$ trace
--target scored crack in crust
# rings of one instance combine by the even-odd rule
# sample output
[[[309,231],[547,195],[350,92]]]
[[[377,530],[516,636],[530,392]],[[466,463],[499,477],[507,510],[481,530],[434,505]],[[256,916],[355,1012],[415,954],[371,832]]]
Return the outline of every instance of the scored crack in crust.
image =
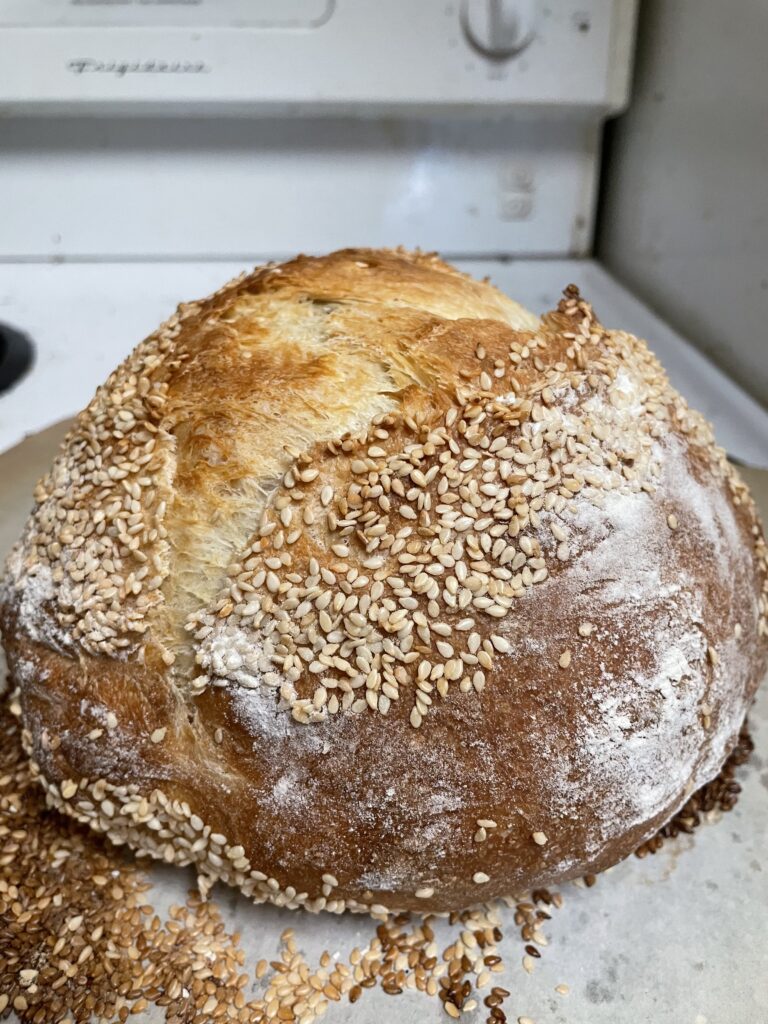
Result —
[[[732,748],[766,662],[766,550],[751,498],[700,416],[687,408],[644,343],[623,332],[606,330],[574,288],[542,319],[431,256],[384,250],[350,250],[259,269],[180,311],[118,368],[79,417],[49,475],[39,483],[29,523],[8,562],[1,619],[29,749],[53,803],[137,849],[238,885],[254,898],[317,909],[448,909],[607,867],[651,836],[695,788],[714,776]]]

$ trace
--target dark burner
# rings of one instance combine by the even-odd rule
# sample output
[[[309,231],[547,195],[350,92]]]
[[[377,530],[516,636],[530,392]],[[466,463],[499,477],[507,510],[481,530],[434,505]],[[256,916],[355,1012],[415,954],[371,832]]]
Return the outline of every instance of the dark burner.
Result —
[[[7,391],[23,377],[31,367],[34,360],[34,350],[31,340],[22,332],[6,324],[0,323],[0,393]]]

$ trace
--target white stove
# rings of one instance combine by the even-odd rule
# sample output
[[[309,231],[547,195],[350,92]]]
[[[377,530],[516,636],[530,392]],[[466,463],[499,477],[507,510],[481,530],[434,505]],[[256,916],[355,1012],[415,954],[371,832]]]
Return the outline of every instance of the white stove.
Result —
[[[32,368],[12,390],[0,395],[0,451],[81,408],[119,360],[182,301],[200,297],[261,259],[352,245],[399,245],[436,249],[476,276],[489,275],[498,286],[538,313],[554,306],[564,285],[577,282],[607,325],[629,329],[650,341],[682,392],[714,421],[719,439],[736,459],[768,467],[768,414],[589,259],[595,211],[602,123],[628,101],[635,0],[418,0],[83,0],[0,0],[0,322],[27,334],[36,350]]]
[[[576,282],[605,323],[648,338],[680,390],[714,422],[719,441],[741,462],[768,468],[768,414],[591,259],[603,121],[627,104],[636,0],[0,0],[0,321],[31,339],[35,359],[29,372],[0,397],[0,453],[82,408],[113,367],[180,302],[201,297],[261,260],[352,245],[424,247],[493,282],[536,313],[554,307],[564,286]],[[766,872],[760,873],[766,804],[755,772],[736,811],[687,855],[691,866],[673,875],[677,847],[641,862],[630,859],[588,894],[572,888],[557,922],[557,953],[540,961],[535,978],[509,971],[517,1014],[581,1024],[610,1024],[653,1019],[658,1024],[765,1019],[764,942],[761,920],[747,910],[766,905]],[[216,892],[228,930],[241,932],[249,963],[277,948],[283,927],[297,927],[311,963],[323,948],[344,951],[370,942],[370,923],[356,918],[297,917],[273,907],[253,907],[233,893]],[[184,899],[190,876],[154,866],[152,901],[160,914]],[[439,1004],[406,992],[395,1009],[403,1024],[446,1018]],[[389,997],[374,991],[355,1010],[355,1022],[370,1024],[392,1017]],[[753,717],[758,743],[764,743],[768,716],[764,700]],[[568,1002],[556,1004],[555,986],[566,980],[573,986]],[[507,938],[506,962],[519,963],[519,947]],[[27,465],[29,447],[3,465]],[[338,1006],[334,1020],[350,1020],[348,1007]],[[140,1020],[155,1024],[163,1014],[151,1011]]]

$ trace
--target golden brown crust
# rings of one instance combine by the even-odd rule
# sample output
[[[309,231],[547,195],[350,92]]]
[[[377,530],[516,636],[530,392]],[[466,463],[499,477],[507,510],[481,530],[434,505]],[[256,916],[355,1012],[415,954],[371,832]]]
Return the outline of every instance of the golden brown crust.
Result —
[[[27,744],[55,803],[122,842],[235,883],[255,898],[318,909],[453,908],[608,867],[636,847],[718,770],[733,744],[766,663],[766,551],[753,503],[701,418],[687,408],[641,341],[603,328],[574,290],[543,320],[430,256],[397,251],[347,250],[258,270],[179,312],[114,372],[69,435],[8,566],[1,617],[12,676],[20,688]]]

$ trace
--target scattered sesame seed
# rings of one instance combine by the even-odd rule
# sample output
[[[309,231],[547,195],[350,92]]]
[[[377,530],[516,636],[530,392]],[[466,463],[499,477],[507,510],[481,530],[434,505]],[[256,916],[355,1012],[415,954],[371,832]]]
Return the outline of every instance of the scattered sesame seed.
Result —
[[[532,834],[533,841],[538,845],[541,846],[547,845],[548,839],[545,833],[541,831],[534,831]]]
[[[486,883],[490,881],[490,877],[485,873],[481,871],[473,873],[473,881],[477,884],[482,884]]]
[[[558,663],[561,668],[566,669],[570,666],[572,658],[571,650],[565,649],[567,650],[563,651],[559,658]]]
[[[150,735],[150,739],[153,744],[157,744],[162,742],[165,738],[167,733],[167,727],[163,727],[154,730]]]
[[[250,975],[242,970],[238,937],[230,936],[215,901],[193,894],[182,907],[171,907],[167,920],[153,911],[147,900],[148,882],[136,862],[127,861],[119,849],[103,843],[75,822],[51,814],[20,743],[20,727],[6,711],[0,715],[0,904],[12,885],[26,914],[5,916],[17,965],[0,972],[0,1008],[30,1006],[30,1020],[97,1019],[118,1019],[118,993],[132,992],[126,1008],[137,1015],[161,998],[161,1009],[170,1018],[201,1017],[211,998],[216,1005],[203,1016],[217,1019],[222,1006],[239,1011],[240,1019],[275,1024],[290,1017],[311,1024],[325,1003],[345,997],[356,1003],[366,988],[378,984],[389,994],[412,987],[434,998],[441,995],[470,1014],[473,975],[476,991],[487,987],[504,966],[495,948],[502,938],[498,913],[491,905],[456,915],[454,941],[440,954],[428,916],[415,915],[408,923],[375,902],[370,908],[382,923],[363,953],[353,948],[347,964],[324,951],[314,968],[300,955],[293,929],[284,930],[276,960],[259,959]],[[530,900],[515,903],[515,919],[527,948],[522,967],[531,974],[536,957],[547,942],[539,927],[548,916],[537,908],[563,905],[560,894],[538,889]],[[720,778],[707,785],[702,796],[695,794],[665,831],[703,805],[733,807],[733,765],[744,761],[747,741],[743,738]],[[165,797],[157,802],[136,804],[137,815],[156,814],[158,824],[169,825],[177,812],[198,836],[205,828],[202,819]],[[244,848],[227,845],[225,836],[213,831],[209,841],[222,850],[221,868],[235,871]],[[124,810],[133,799],[110,790],[112,806],[111,828],[129,819]],[[291,890],[272,889],[264,875],[254,871],[252,894],[262,900],[268,892],[280,900]],[[63,908],[60,931],[50,928],[50,904]],[[498,1006],[511,993],[498,985],[490,990],[491,1005]],[[102,780],[83,785],[84,798],[106,792]],[[142,956],[113,958],[116,938],[121,949],[142,949]],[[317,907],[343,909],[344,903],[324,897]],[[257,994],[246,997],[254,978],[265,979]],[[325,872],[323,885],[337,880]]]

